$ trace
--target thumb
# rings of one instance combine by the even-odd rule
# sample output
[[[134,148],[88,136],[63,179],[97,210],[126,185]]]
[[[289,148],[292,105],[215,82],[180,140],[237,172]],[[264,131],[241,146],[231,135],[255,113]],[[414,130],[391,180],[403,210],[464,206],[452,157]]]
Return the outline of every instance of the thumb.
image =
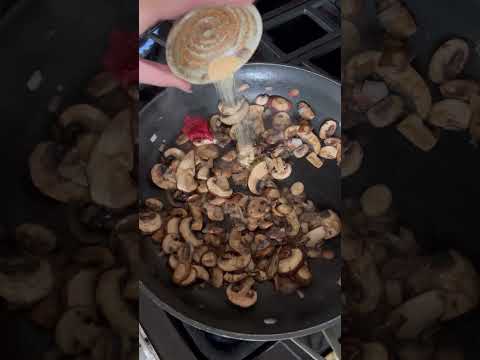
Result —
[[[175,87],[183,91],[191,93],[191,84],[182,79],[179,78],[172,73],[167,65],[161,64],[156,62],[143,59],[139,59],[139,82],[145,84],[157,86],[162,87]]]

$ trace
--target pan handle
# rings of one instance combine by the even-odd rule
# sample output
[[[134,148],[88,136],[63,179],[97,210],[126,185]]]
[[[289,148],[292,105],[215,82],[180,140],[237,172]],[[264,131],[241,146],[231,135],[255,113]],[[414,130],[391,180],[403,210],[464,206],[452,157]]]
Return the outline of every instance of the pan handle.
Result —
[[[341,345],[337,339],[333,329],[329,328],[322,331],[322,333],[328,343],[332,349],[336,357],[336,359],[341,360]],[[307,354],[314,360],[326,360],[314,350],[308,346],[303,342],[297,338],[293,338],[289,340],[294,343],[298,347]]]

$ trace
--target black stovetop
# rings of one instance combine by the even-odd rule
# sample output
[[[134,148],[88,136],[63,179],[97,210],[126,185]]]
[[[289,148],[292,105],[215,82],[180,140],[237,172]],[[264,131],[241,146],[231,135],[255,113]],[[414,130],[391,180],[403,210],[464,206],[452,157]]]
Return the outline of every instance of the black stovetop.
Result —
[[[341,65],[341,37],[339,1],[327,0],[258,0],[256,4],[264,21],[264,34],[258,49],[250,61],[289,64],[306,68],[339,80]],[[304,353],[292,341],[272,342],[254,342],[229,339],[204,332],[185,324],[161,311],[153,302],[144,296],[141,296],[140,307],[140,322],[161,360],[179,359],[186,360],[192,359],[209,360],[246,360],[253,359],[270,360],[311,359]],[[154,29],[148,38],[140,42],[140,53],[142,57],[165,64],[165,43],[172,22],[164,22]],[[318,334],[302,339],[320,355],[330,348],[322,335]],[[140,102],[144,106],[163,89],[141,85],[140,90]]]

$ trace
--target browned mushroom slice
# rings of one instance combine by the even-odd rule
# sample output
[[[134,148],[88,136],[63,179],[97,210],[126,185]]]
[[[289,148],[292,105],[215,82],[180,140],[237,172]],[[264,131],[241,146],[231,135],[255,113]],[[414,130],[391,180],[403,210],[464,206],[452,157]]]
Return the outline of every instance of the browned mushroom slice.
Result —
[[[465,40],[456,38],[458,39],[450,39],[438,48],[432,57],[429,67],[429,75],[431,80],[436,83],[439,84],[449,80],[455,79],[462,71],[469,58],[470,51],[469,46]]]
[[[410,56],[406,41],[396,38],[392,37],[391,34],[386,34],[384,38],[384,47],[382,55],[379,64],[382,67],[389,67],[393,70],[399,71],[403,71],[410,64],[411,56]]]
[[[224,213],[222,207],[213,205],[211,204],[207,204],[209,205],[206,205],[207,214],[208,218],[212,221],[223,221],[224,219]]]
[[[307,264],[305,262],[295,274],[295,281],[301,285],[302,286],[307,286],[311,283],[313,276]]]
[[[305,246],[312,249],[320,249],[326,239],[327,236],[327,232],[324,226],[319,226],[313,229],[305,235]]]
[[[402,73],[388,67],[377,67],[377,74],[383,78],[389,89],[401,95],[406,103],[411,105],[411,106],[422,118],[426,118],[429,114],[431,109],[432,101],[430,90],[425,81],[412,66],[408,66]]]
[[[179,229],[180,233],[185,240],[185,241],[189,243],[194,247],[196,247],[202,245],[202,240],[198,239],[192,231],[191,226],[191,224],[193,219],[192,217],[188,217],[183,219],[182,220],[179,227]]]
[[[208,246],[204,245],[202,245],[200,246],[195,248],[192,254],[192,258],[194,262],[199,263],[201,263],[201,259],[204,254],[209,251],[209,250]]]
[[[225,273],[224,276],[224,281],[228,283],[237,283],[243,280],[248,277],[248,274],[246,273]]]
[[[176,267],[173,273],[172,277],[172,281],[176,284],[180,284],[190,275],[191,271],[191,264],[187,263],[184,263],[180,262]]]
[[[412,143],[419,148],[424,151],[429,151],[435,146],[438,141],[438,139],[432,132],[424,123],[423,121],[418,115],[412,114],[400,122],[397,126],[398,131],[407,139]]]
[[[131,175],[134,167],[134,153],[131,127],[133,115],[129,108],[120,112],[108,125],[103,132],[91,153],[87,168],[87,173],[90,186],[90,195],[93,201],[106,207],[115,209],[124,208],[133,204],[137,199],[137,187]]]
[[[362,314],[366,314],[376,309],[383,291],[383,284],[380,278],[375,264],[371,255],[367,252],[348,263],[348,272],[355,287],[359,289],[360,296],[347,296],[347,300],[353,311]]]
[[[30,172],[31,177],[34,184],[42,193],[52,198],[62,202],[75,201],[88,199],[88,188],[77,183],[60,175],[58,171],[58,152],[54,143],[50,142],[47,142],[38,144],[32,153],[29,160]]]
[[[212,251],[207,251],[206,254],[205,252],[201,258],[201,261],[202,265],[206,267],[211,268],[215,267],[217,264],[217,258],[216,254]]]
[[[348,62],[345,67],[344,75],[343,79],[347,85],[353,85],[356,83],[361,83],[371,76],[375,74],[381,56],[381,52],[375,51],[366,51],[353,56]]]
[[[213,287],[218,288],[222,287],[223,283],[223,272],[219,267],[215,267],[210,270],[210,283],[211,283]]]
[[[338,154],[338,150],[337,147],[333,146],[325,146],[321,148],[319,155],[321,158],[328,159],[336,159]]]
[[[177,138],[175,143],[179,146],[186,144],[189,140],[188,136],[182,133]]]
[[[195,151],[191,150],[180,162],[177,169],[176,174],[176,181],[178,190],[186,193],[190,193],[196,190],[199,184],[195,180]]]
[[[305,157],[308,153],[309,152],[309,148],[308,145],[304,144],[294,150],[293,153],[296,158],[301,158]]]
[[[164,166],[160,164],[157,164],[152,167],[151,172],[151,178],[153,183],[160,188],[166,190],[176,190],[177,188],[176,181],[173,181],[164,177],[164,172],[163,170]]]
[[[145,211],[141,211],[139,214],[139,228],[142,233],[147,234],[151,234],[159,230],[162,225],[162,220],[160,214],[149,210]]]
[[[278,273],[283,275],[295,273],[301,266],[303,264],[304,258],[303,252],[298,248],[284,248],[280,251],[279,256]]]
[[[303,101],[302,101],[298,103],[297,108],[299,114],[302,119],[308,120],[312,120],[314,119],[316,115],[311,106],[307,103]]]
[[[250,105],[249,110],[248,119],[252,122],[254,123],[255,133],[257,135],[261,135],[265,130],[265,128],[263,116],[265,109],[265,107],[260,105]]]
[[[212,144],[205,144],[207,145],[202,145],[197,147],[196,150],[196,155],[201,159],[206,161],[212,159],[216,159],[220,156],[220,152],[218,147],[216,145]]]
[[[323,162],[318,156],[315,152],[311,152],[306,158],[313,166],[317,168],[321,168],[323,166]]]
[[[208,271],[202,266],[198,265],[193,265],[193,269],[195,270],[196,274],[196,278],[200,279],[207,282],[210,280],[210,275]]]
[[[341,164],[341,176],[346,177],[350,176],[357,172],[360,168],[362,164],[363,160],[363,150],[359,142],[355,141],[348,141],[347,137],[343,137],[342,142],[344,145],[342,149],[343,152]]]
[[[399,96],[395,95],[391,95],[386,98],[377,104],[370,108],[367,114],[368,119],[371,124],[376,127],[384,127],[388,126],[392,124],[398,120],[402,114],[404,109],[404,104],[403,99]]]
[[[307,127],[300,127],[298,132],[298,136],[306,143],[310,145],[315,153],[318,155],[321,149],[321,146],[319,138],[311,131],[311,128]]]
[[[236,255],[231,253],[227,253],[221,258],[217,262],[218,267],[222,270],[226,272],[232,272],[244,269],[249,264],[251,260],[251,254],[240,255]]]
[[[185,152],[177,148],[172,147],[165,151],[163,154],[166,159],[170,159],[171,158],[181,161],[185,156]]]
[[[216,176],[218,177],[213,177],[209,178],[207,182],[207,186],[210,192],[215,195],[219,197],[226,198],[230,197],[233,193],[233,191],[230,187],[230,185],[227,178],[222,176]]]
[[[261,161],[253,167],[250,173],[248,180],[248,187],[250,191],[254,194],[259,195],[259,182],[266,178],[269,174],[269,169],[268,169],[266,161]]]
[[[244,255],[244,254],[248,254],[251,250],[246,245],[243,240],[244,240],[240,231],[233,229],[230,233],[228,243],[231,248],[232,249],[238,253]],[[224,270],[223,267],[222,270]]]
[[[255,283],[254,279],[248,276],[242,283],[238,284],[230,284],[227,288],[226,292],[228,300],[235,305],[243,308],[247,308],[252,306],[256,303],[257,299],[257,293],[252,287]]]
[[[396,38],[405,39],[413,35],[416,31],[416,26],[415,21],[412,15],[403,3],[402,1],[397,1],[381,0],[377,2],[377,16],[381,25],[385,30]]]
[[[165,254],[171,254],[177,251],[178,251],[183,244],[183,242],[179,241],[179,235],[177,234],[167,234],[163,240],[162,243],[162,249]]]
[[[283,180],[287,178],[291,175],[292,171],[292,167],[289,163],[285,163],[282,158],[275,158],[271,160],[272,166],[271,174],[274,179],[279,180]]]
[[[445,303],[441,293],[435,290],[431,290],[411,299],[406,302],[392,312],[389,317],[389,322],[399,318],[403,320],[401,327],[396,331],[396,337],[400,339],[416,339],[421,333],[421,332],[435,324],[441,317],[445,310]]]
[[[463,101],[452,99],[448,99],[435,103],[432,108],[429,119],[429,122],[434,125],[449,130],[464,130],[469,128],[471,116],[471,111],[469,105]]]
[[[378,184],[370,187],[362,194],[360,200],[363,212],[368,216],[379,216],[385,214],[391,206],[392,202],[392,194],[390,190],[387,186],[382,184]]]
[[[197,277],[197,271],[195,267],[196,266],[191,266],[190,271],[187,277],[182,281],[177,285],[179,285],[184,287],[192,284],[196,281]]]
[[[291,185],[290,190],[291,194],[294,196],[299,196],[304,193],[304,186],[302,182],[295,182],[295,183]]]
[[[452,80],[442,84],[440,87],[440,91],[445,98],[450,98],[464,101],[469,102],[472,96],[480,94],[480,84],[473,80]]]
[[[337,128],[337,124],[335,120],[331,119],[327,119],[321,126],[319,132],[319,138],[323,140],[324,140],[333,136],[334,136]]]
[[[164,205],[162,201],[158,198],[150,197],[152,198],[149,198],[145,199],[145,206],[149,209],[156,212],[160,212],[164,207]]]

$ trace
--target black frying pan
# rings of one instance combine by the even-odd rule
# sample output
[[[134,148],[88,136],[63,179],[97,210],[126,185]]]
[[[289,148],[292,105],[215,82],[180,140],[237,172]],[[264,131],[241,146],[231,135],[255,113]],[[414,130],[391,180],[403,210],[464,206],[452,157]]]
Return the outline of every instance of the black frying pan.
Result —
[[[324,329],[340,317],[341,310],[340,293],[338,283],[341,266],[339,260],[331,261],[320,260],[311,261],[314,278],[313,284],[305,290],[305,297],[302,301],[298,296],[275,293],[271,284],[257,285],[259,299],[254,307],[244,310],[231,305],[226,298],[224,289],[215,289],[211,287],[179,288],[170,281],[171,274],[165,263],[167,259],[155,257],[155,252],[147,246],[143,251],[146,266],[141,285],[144,294],[150,297],[161,308],[183,321],[203,330],[225,336],[251,340],[265,340],[289,338],[307,335]],[[140,146],[139,185],[143,197],[158,195],[163,192],[152,184],[149,177],[150,169],[156,162],[160,154],[157,148],[163,139],[168,144],[173,144],[181,129],[186,114],[197,114],[207,116],[216,112],[218,99],[213,86],[195,86],[192,94],[186,94],[174,89],[168,89],[156,97],[140,113]],[[265,87],[273,87],[271,93],[287,97],[288,91],[294,87],[300,90],[300,98],[310,103],[318,114],[313,123],[316,130],[325,118],[329,117],[339,120],[341,88],[339,84],[317,74],[290,66],[266,64],[251,64],[242,68],[237,75],[238,83],[247,83],[251,86],[244,94],[251,102],[257,94],[265,93]],[[295,161],[293,174],[284,185],[288,185],[295,181],[303,181],[308,196],[320,208],[340,209],[340,196],[339,169],[334,161],[328,161],[319,171],[304,160]],[[336,249],[338,259],[340,248],[337,238],[331,243]],[[267,325],[264,319],[277,319],[274,324]],[[152,144],[150,140],[154,133],[160,138]]]

